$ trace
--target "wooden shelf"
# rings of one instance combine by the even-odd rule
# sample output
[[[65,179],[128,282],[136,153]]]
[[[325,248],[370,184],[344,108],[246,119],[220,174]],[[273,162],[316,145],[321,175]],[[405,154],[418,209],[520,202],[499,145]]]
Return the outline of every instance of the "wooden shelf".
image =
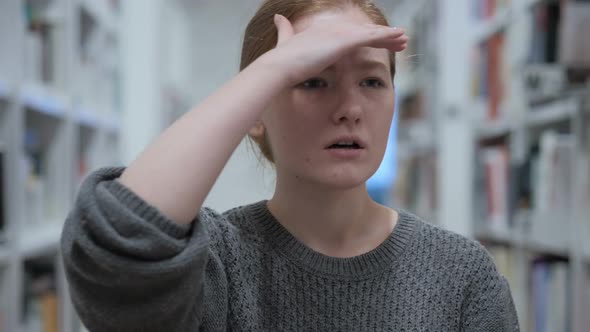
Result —
[[[549,241],[545,241],[533,239],[527,239],[524,243],[524,247],[530,251],[535,253],[542,254],[551,255],[561,257],[570,257],[570,250],[566,245],[562,244],[558,244],[550,243]]]
[[[557,244],[546,241],[524,237],[523,240],[519,239],[516,235],[508,232],[500,232],[487,229],[483,230],[481,229],[475,232],[475,238],[480,241],[490,242],[495,244],[506,245],[515,248],[521,248],[535,254],[540,254],[551,255],[559,257],[570,257],[570,249],[561,244]]]
[[[511,19],[512,11],[510,7],[506,7],[499,10],[494,16],[487,20],[480,23],[476,27],[473,31],[473,40],[475,44],[480,43],[486,40],[492,36],[506,27],[509,23]]]
[[[88,14],[92,15],[103,28],[110,33],[117,33],[119,26],[119,21],[117,15],[113,13],[106,5],[106,2],[102,1],[90,0],[79,0],[81,7],[85,9]]]
[[[37,225],[28,225],[21,230],[18,240],[17,246],[19,255],[24,258],[28,258],[57,251],[63,225],[63,220],[50,220],[43,224]]]
[[[92,129],[99,130],[102,126],[102,122],[99,115],[96,111],[85,108],[79,108],[75,113],[76,124],[77,123],[82,126]]]
[[[572,119],[578,110],[579,104],[576,100],[571,98],[561,100],[534,107],[526,113],[525,122],[527,126],[532,127],[548,125],[554,123]]]
[[[105,130],[109,134],[118,134],[120,129],[120,120],[118,116],[111,114],[101,114],[91,109],[87,108],[77,108],[74,117],[77,124],[83,127],[93,130]]]
[[[30,83],[23,86],[20,92],[20,97],[25,107],[33,111],[57,118],[64,118],[68,107],[68,100],[65,95],[54,92],[48,87],[37,83]]]
[[[473,31],[472,41],[475,45],[483,42],[495,34],[501,31],[512,23],[516,19],[518,19],[521,13],[528,10],[544,0],[522,0],[520,1],[514,1],[505,7],[500,9],[490,18],[478,24]]]
[[[504,136],[509,135],[514,129],[514,122],[506,120],[498,120],[498,121],[486,123],[479,123],[475,126],[478,139],[483,140],[498,138]]]
[[[507,231],[500,231],[496,230],[486,227],[480,227],[474,231],[474,236],[477,240],[495,243],[498,244],[510,245],[513,246],[516,242],[514,238],[513,234]]]

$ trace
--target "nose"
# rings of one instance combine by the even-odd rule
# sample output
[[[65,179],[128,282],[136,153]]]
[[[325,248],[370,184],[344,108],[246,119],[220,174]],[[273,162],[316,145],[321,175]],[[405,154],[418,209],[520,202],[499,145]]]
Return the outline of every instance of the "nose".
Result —
[[[349,88],[341,94],[341,101],[340,101],[336,111],[332,115],[332,119],[335,124],[339,125],[343,123],[353,124],[355,125],[359,123],[362,117],[362,112],[361,99],[358,92],[353,88]]]

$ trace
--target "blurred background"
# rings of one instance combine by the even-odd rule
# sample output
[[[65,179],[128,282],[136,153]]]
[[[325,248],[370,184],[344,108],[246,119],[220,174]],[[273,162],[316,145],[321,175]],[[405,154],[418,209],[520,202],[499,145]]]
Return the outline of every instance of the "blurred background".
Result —
[[[500,270],[510,282],[523,331],[587,331],[590,324],[590,44],[590,1],[554,0],[384,0],[378,1],[393,25],[405,28],[412,39],[407,50],[399,54],[396,82],[396,113],[384,162],[367,185],[373,198],[384,204],[413,211],[430,222],[478,240],[492,253]],[[128,164],[169,124],[237,73],[242,33],[261,0],[0,0],[0,331],[14,332],[51,331],[77,332],[83,329],[71,306],[58,251],[59,233],[82,179],[95,168]],[[240,144],[207,199],[205,204],[221,211],[272,196],[274,171],[260,164],[247,144]]]

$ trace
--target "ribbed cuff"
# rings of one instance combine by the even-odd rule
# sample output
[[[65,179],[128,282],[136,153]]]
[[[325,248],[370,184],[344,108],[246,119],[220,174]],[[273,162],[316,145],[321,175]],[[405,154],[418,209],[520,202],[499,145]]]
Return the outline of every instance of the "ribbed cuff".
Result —
[[[172,237],[180,239],[189,236],[192,225],[186,225],[177,223],[163,215],[157,208],[150,204],[140,197],[129,188],[117,180],[126,168],[120,167],[116,168],[104,168],[100,169],[91,175],[90,182],[97,186],[103,186],[117,199],[125,206],[140,218],[154,225],[163,232]]]

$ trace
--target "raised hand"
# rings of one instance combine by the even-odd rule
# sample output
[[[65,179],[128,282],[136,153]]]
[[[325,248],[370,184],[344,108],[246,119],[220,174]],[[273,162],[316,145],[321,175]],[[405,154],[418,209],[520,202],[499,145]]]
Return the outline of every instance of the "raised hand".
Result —
[[[278,32],[278,40],[276,48],[272,51],[274,60],[281,64],[286,71],[291,84],[296,84],[316,74],[337,61],[342,56],[356,48],[363,47],[383,48],[393,52],[398,52],[405,49],[408,39],[404,33],[403,29],[390,27],[367,23],[361,24],[350,21],[335,20],[329,24],[315,24],[308,27],[299,33],[295,33],[295,29],[289,20],[281,15],[275,15],[275,22]]]

